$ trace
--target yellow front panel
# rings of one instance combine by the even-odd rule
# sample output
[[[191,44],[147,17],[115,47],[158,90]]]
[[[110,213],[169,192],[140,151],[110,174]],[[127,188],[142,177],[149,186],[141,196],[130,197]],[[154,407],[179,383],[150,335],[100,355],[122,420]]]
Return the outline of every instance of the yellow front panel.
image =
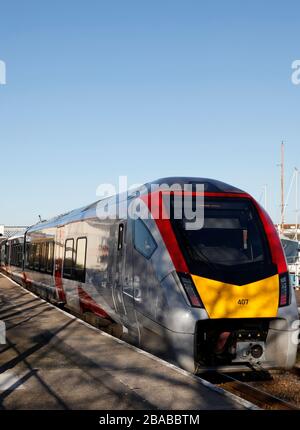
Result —
[[[234,285],[212,280],[198,276],[192,275],[193,280],[201,299],[210,318],[253,318],[276,317],[278,308],[279,294],[279,276],[277,275],[252,283],[241,286]]]

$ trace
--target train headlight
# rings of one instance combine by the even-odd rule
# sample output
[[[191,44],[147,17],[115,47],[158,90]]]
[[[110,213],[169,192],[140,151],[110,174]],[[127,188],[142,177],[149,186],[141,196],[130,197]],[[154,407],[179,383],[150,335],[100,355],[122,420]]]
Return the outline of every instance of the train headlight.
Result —
[[[190,302],[191,306],[200,308],[204,308],[204,306],[200,298],[196,288],[192,279],[190,275],[178,273],[179,278],[182,284]]]
[[[289,273],[284,273],[279,276],[280,289],[279,300],[279,305],[280,307],[289,305],[290,303],[290,286]]]

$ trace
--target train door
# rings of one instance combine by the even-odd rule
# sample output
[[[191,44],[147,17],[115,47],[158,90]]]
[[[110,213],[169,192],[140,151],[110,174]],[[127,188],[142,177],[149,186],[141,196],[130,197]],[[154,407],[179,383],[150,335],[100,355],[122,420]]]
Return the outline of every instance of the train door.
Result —
[[[139,335],[135,309],[134,290],[134,284],[133,261],[133,253],[132,230],[132,221],[130,218],[126,224],[126,228],[124,232],[123,245],[125,249],[125,257],[124,255],[125,265],[123,275],[123,297],[124,305],[126,313],[127,320],[131,328],[131,332],[135,336]]]
[[[63,290],[66,300],[66,306],[71,310],[80,313],[80,302],[78,290],[78,282],[74,278],[74,267],[76,258],[77,246],[77,242],[75,238],[69,236],[70,233],[67,229],[64,245],[62,276],[63,280],[62,284],[63,286]]]
[[[131,222],[120,222],[118,225],[118,229],[117,233],[118,237],[117,243],[116,268],[115,293],[115,301],[118,313],[121,315],[125,325],[132,329],[136,329],[136,320],[134,304],[133,272],[132,239]]]
[[[125,253],[125,249],[123,245],[124,231],[124,224],[123,222],[117,225],[117,233],[116,231],[117,238],[115,252],[115,276],[113,288],[113,295],[116,312],[120,315],[123,320],[126,314],[125,309],[125,305],[123,299],[122,281],[123,277],[123,272],[125,265],[125,261],[124,257]]]
[[[137,219],[132,221],[133,227],[133,247],[133,253],[132,262],[133,260],[134,289],[135,307],[137,311],[144,316],[149,316],[154,322],[156,319],[156,315],[158,296],[160,292],[159,284],[150,259],[157,246],[157,245],[149,229],[142,219]]]
[[[58,301],[65,302],[66,300],[63,288],[62,277],[63,254],[64,250],[64,233],[63,228],[58,228],[55,242],[54,253],[55,257],[54,262],[54,278]]]

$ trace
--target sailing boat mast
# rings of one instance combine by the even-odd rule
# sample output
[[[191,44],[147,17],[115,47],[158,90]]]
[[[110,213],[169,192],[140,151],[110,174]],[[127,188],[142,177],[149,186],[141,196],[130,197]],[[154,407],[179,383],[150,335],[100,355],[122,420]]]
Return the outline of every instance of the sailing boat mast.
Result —
[[[283,234],[284,226],[284,214],[285,210],[284,195],[284,143],[282,140],[281,147],[281,161],[280,165],[281,169],[281,231]]]
[[[299,213],[298,204],[298,186],[299,172],[298,168],[295,168],[296,182],[296,187],[295,185],[296,191],[296,223],[295,227],[296,233],[296,240],[298,240],[298,211]]]

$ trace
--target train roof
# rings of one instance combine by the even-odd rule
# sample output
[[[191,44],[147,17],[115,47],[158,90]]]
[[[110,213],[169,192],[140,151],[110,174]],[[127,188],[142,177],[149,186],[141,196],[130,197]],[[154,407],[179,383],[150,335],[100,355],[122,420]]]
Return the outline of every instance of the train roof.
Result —
[[[163,185],[164,184],[170,186],[174,184],[178,184],[182,187],[185,185],[193,185],[200,184],[204,185],[204,191],[206,192],[243,193],[244,191],[224,182],[217,180],[208,178],[194,177],[168,177],[162,178],[151,182],[144,185],[151,186],[151,184]]]
[[[116,200],[120,202],[140,195],[151,190],[151,186],[160,186],[165,185],[170,186],[175,185],[179,185],[183,188],[184,185],[189,185],[204,184],[204,192],[227,193],[243,193],[244,191],[224,182],[213,179],[196,177],[165,177],[146,183],[135,189],[127,192],[111,196],[97,201],[91,204],[65,213],[48,220],[36,224],[28,228],[27,232],[31,232],[53,227],[62,226],[68,223],[76,221],[84,220],[96,217],[96,213],[97,205],[100,204],[106,205],[110,203],[110,201],[115,204]]]

